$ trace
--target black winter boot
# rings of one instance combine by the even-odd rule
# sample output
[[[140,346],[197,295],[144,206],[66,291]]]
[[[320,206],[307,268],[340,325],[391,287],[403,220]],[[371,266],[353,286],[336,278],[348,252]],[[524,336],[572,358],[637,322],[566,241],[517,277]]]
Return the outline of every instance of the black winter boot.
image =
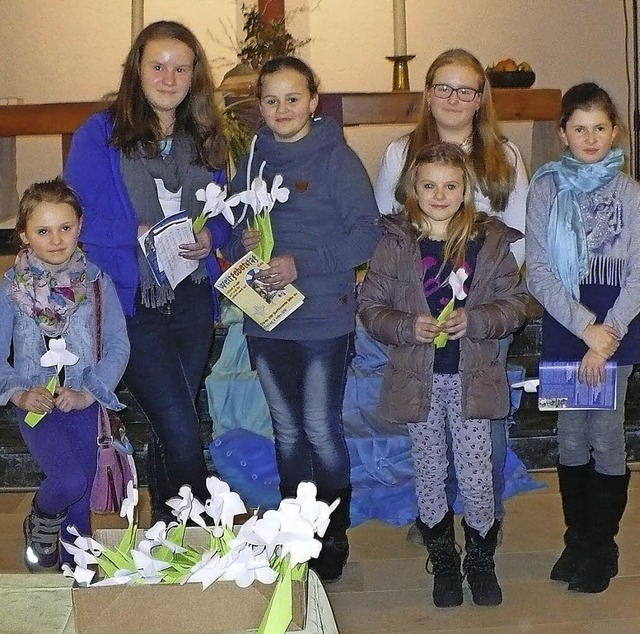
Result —
[[[429,561],[432,565],[432,573],[434,577],[432,596],[435,607],[453,607],[461,605],[463,601],[461,565],[461,557],[455,542],[454,517],[453,511],[450,509],[439,523],[430,528],[418,517],[416,523],[429,554],[427,562],[427,572],[429,572]]]
[[[564,534],[565,548],[550,572],[550,579],[569,583],[577,570],[586,560],[589,546],[588,541],[589,501],[590,495],[589,488],[589,481],[593,468],[591,462],[584,465],[574,466],[566,466],[559,463],[557,471],[565,524],[567,528]]]
[[[619,524],[626,506],[630,473],[628,469],[625,474],[620,476],[603,475],[594,470],[591,479],[590,496],[589,555],[572,577],[568,589],[572,591],[584,593],[599,593],[607,589],[611,579],[618,574],[618,547],[614,539],[619,530]]]
[[[60,551],[59,540],[61,527],[66,517],[66,511],[54,516],[47,515],[39,510],[34,498],[31,513],[24,519],[23,530],[25,541],[25,549],[23,555],[25,565],[32,572],[53,572],[59,570],[59,557]]]
[[[351,486],[343,489],[318,489],[317,499],[331,504],[340,497],[340,503],[330,516],[330,523],[325,534],[321,539],[323,546],[318,558],[309,560],[309,565],[319,576],[324,583],[332,583],[338,581],[342,576],[349,554],[349,544],[346,530],[350,527],[350,508],[352,492]]]
[[[466,555],[463,562],[463,569],[470,587],[474,604],[481,606],[490,606],[499,605],[502,601],[502,592],[495,573],[495,567],[494,556],[497,545],[497,539],[500,528],[500,521],[496,520],[484,538],[463,519],[462,524],[464,530]]]

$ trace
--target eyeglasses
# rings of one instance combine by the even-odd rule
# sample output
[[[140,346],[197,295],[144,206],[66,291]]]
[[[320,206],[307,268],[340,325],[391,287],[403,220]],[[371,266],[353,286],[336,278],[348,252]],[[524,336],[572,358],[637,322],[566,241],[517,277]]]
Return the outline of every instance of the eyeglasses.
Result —
[[[481,94],[481,90],[477,90],[467,87],[454,88],[447,84],[435,84],[431,87],[435,96],[442,99],[447,99],[455,92],[459,100],[465,102],[471,102],[475,99],[476,95]]]

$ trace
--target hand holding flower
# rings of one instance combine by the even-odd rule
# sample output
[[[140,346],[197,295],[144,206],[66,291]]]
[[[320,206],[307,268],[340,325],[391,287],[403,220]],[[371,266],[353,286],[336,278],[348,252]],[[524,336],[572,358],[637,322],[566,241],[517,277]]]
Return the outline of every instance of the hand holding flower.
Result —
[[[42,415],[50,413],[54,406],[54,396],[43,386],[35,386],[27,390],[17,390],[10,398],[11,402],[18,407],[26,411]]]
[[[440,332],[440,326],[435,318],[429,314],[420,314],[416,319],[414,326],[414,336],[417,343],[422,344],[431,344],[436,336],[438,336]]]
[[[443,332],[447,333],[449,340],[456,340],[466,335],[468,320],[468,316],[466,310],[463,308],[458,308],[453,311],[444,321],[441,326]]]
[[[55,400],[55,407],[61,411],[66,413],[75,410],[81,410],[86,408],[95,402],[95,398],[88,392],[74,390],[60,385],[57,390]]]
[[[245,229],[242,233],[242,243],[243,247],[247,253],[257,248],[260,242],[261,235],[260,232],[261,231],[249,229]]]

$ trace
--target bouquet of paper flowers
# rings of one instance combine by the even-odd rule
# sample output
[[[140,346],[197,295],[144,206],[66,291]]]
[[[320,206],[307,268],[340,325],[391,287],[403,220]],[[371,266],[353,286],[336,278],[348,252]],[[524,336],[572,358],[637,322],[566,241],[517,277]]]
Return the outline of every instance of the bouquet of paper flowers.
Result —
[[[288,188],[282,186],[283,178],[280,174],[275,174],[270,191],[262,175],[267,162],[263,162],[256,177],[252,181],[249,189],[228,197],[226,187],[222,188],[215,183],[210,183],[205,189],[201,189],[196,192],[197,199],[204,203],[203,211],[194,222],[193,229],[195,233],[199,232],[204,226],[207,220],[217,215],[222,214],[230,224],[234,226],[234,218],[231,209],[241,202],[246,206],[238,221],[236,225],[244,220],[248,205],[253,209],[253,220],[247,220],[249,228],[261,232],[260,244],[254,250],[257,256],[269,263],[274,245],[274,239],[271,224],[270,213],[277,202],[283,203],[288,200],[290,192]]]
[[[240,498],[225,482],[211,476],[207,481],[207,488],[212,496],[203,503],[193,496],[189,486],[182,486],[178,496],[168,501],[176,520],[169,523],[159,522],[144,532],[144,539],[137,544],[137,514],[138,492],[131,483],[119,514],[128,519],[128,527],[116,548],[107,548],[94,539],[80,535],[73,526],[67,530],[77,537],[72,544],[63,542],[63,546],[74,557],[75,567],[63,564],[64,574],[75,579],[80,586],[98,586],[136,584],[172,584],[201,583],[204,590],[218,580],[233,581],[241,588],[249,587],[254,581],[277,585],[259,629],[258,634],[284,634],[291,620],[292,581],[304,579],[307,561],[319,555],[323,543],[315,536],[322,537],[327,529],[332,511],[337,507],[339,500],[330,505],[316,499],[317,490],[313,483],[305,482],[298,486],[296,498],[284,499],[277,510],[268,510],[260,518],[256,512],[234,533],[234,517],[248,512]],[[186,525],[189,520],[204,532],[209,547],[197,548],[185,541]],[[101,573],[96,581],[98,568]]]

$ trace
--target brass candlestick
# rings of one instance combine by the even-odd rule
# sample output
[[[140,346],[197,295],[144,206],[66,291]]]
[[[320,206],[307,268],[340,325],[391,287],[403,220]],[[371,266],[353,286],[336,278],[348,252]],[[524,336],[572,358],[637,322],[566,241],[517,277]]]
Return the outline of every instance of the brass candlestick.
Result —
[[[393,70],[392,91],[409,91],[410,89],[409,81],[408,62],[413,59],[416,55],[401,55],[397,56],[387,56],[386,58],[394,63]]]

